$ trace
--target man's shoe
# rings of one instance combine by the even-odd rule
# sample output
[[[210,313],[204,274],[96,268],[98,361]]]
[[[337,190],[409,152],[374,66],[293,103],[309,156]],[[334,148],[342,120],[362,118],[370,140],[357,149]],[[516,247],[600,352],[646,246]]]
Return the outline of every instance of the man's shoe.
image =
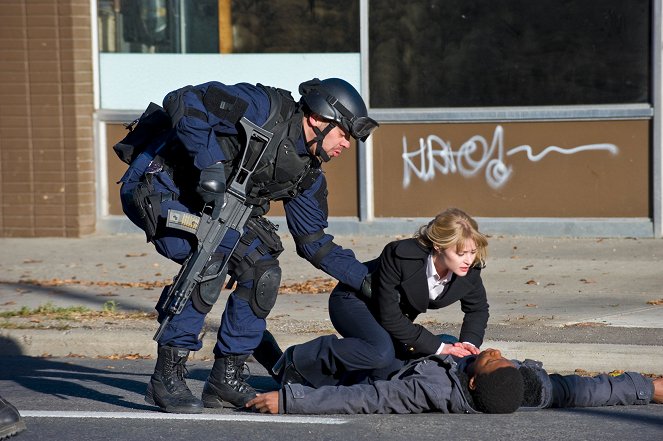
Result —
[[[273,368],[273,373],[278,382],[283,386],[287,384],[300,384],[309,385],[310,383],[297,370],[293,360],[293,356],[295,347],[293,346],[287,348],[280,359],[276,362]]]
[[[0,440],[7,438],[25,430],[26,426],[20,414],[16,408],[4,398],[0,397]]]
[[[256,396],[256,390],[248,384],[243,377],[244,364],[249,355],[232,355],[223,357],[216,358],[212,369],[203,389],[202,398],[205,407],[211,408],[230,407],[238,408],[243,407],[250,400]]]
[[[158,351],[158,357],[154,373],[151,377],[145,397],[145,402],[158,406],[162,411],[173,413],[202,413],[203,403],[192,394],[185,381],[186,365],[189,353],[187,349],[164,346],[159,346]]]

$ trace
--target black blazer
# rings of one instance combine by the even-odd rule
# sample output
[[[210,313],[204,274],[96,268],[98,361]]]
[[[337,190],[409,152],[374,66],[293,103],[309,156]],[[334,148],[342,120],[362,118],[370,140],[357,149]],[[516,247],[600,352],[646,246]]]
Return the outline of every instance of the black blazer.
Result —
[[[405,346],[396,347],[397,351],[403,349],[412,356],[429,355],[437,351],[441,343],[440,339],[422,326],[413,322],[418,315],[430,309],[440,309],[460,300],[461,310],[465,313],[459,338],[460,342],[470,342],[478,347],[482,345],[489,314],[489,307],[481,277],[479,267],[472,267],[466,276],[460,278],[454,274],[442,293],[437,299],[430,301],[426,273],[427,258],[431,250],[423,246],[415,239],[407,239],[389,243],[384,249],[380,257],[378,267],[372,278],[372,302],[378,320],[396,342]]]

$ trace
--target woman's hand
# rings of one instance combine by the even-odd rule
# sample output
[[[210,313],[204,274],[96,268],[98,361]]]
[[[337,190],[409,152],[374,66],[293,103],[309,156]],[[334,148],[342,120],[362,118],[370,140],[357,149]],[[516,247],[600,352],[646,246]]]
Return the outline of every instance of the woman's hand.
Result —
[[[259,394],[253,399],[246,403],[245,407],[249,408],[254,407],[258,411],[262,413],[279,414],[279,392],[277,391],[270,392]]]
[[[478,348],[474,345],[470,343],[465,342],[463,343],[455,343],[455,346],[460,345],[465,349],[469,351],[471,355],[477,355],[481,352],[479,348]]]
[[[473,345],[462,343],[458,343],[450,344],[446,343],[442,349],[442,355],[452,355],[455,357],[466,357],[475,353],[479,354],[479,350]],[[472,350],[477,351],[472,353]],[[474,349],[470,350],[470,347]]]

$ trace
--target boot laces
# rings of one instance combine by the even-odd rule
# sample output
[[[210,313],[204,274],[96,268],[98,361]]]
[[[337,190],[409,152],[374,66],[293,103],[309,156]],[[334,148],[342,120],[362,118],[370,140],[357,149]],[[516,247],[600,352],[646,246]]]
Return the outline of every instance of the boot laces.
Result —
[[[189,374],[185,364],[187,359],[181,358],[173,364],[173,369],[177,380],[172,382],[173,391],[191,392],[186,383],[185,379]]]
[[[226,383],[236,390],[240,392],[244,392],[250,389],[252,387],[246,382],[251,376],[250,370],[247,363],[243,362],[242,364],[237,365],[233,364],[227,368],[226,373]]]

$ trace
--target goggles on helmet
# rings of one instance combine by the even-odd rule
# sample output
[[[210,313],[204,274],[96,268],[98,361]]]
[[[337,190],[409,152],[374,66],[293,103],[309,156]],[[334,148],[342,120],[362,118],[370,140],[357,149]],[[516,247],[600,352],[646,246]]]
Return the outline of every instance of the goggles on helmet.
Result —
[[[370,135],[379,125],[375,120],[367,116],[355,116],[349,110],[333,97],[329,96],[326,101],[339,112],[341,116],[336,121],[339,125],[349,133],[356,139],[363,141],[365,141]]]
[[[310,110],[325,119],[332,121],[346,131],[354,138],[358,140],[365,141],[368,137],[379,125],[376,121],[367,116],[357,116],[345,106],[331,93],[326,89],[324,85],[319,79],[315,79],[302,83],[299,90]]]

